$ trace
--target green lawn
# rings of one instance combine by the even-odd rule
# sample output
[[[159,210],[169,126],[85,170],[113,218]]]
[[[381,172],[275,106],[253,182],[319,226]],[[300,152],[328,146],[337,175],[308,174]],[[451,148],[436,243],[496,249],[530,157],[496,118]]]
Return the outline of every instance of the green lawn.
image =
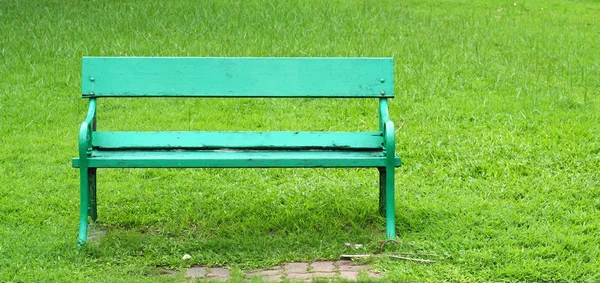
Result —
[[[344,253],[386,253],[415,252],[436,254],[434,265],[384,259],[372,261],[375,268],[386,272],[386,281],[600,281],[600,2],[592,0],[514,1],[241,1],[0,1],[0,281],[40,282],[45,281],[182,281],[184,276],[160,276],[162,268],[182,270],[193,264],[229,266],[239,277],[243,271],[293,261],[337,258]],[[395,58],[396,96],[389,107],[397,127],[397,150],[405,165],[396,172],[398,244],[384,246],[384,219],[377,214],[377,171],[372,169],[287,169],[171,170],[161,169],[99,170],[99,220],[108,233],[80,250],[75,248],[78,225],[78,170],[72,168],[70,159],[77,154],[77,133],[88,106],[79,96],[81,56],[374,56]],[[99,129],[126,130],[372,130],[377,128],[377,101],[313,99],[107,99],[99,102]],[[348,251],[345,242],[364,244],[364,249]],[[193,257],[188,262],[180,259],[186,252]]]

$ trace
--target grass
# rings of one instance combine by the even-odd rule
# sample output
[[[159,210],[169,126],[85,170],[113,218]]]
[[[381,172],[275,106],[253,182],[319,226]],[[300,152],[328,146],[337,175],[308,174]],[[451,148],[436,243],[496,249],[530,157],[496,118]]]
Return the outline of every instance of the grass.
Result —
[[[600,63],[598,59],[600,2],[594,1],[376,1],[199,1],[76,1],[0,1],[0,281],[182,281],[183,275],[172,277],[159,275],[162,268],[182,270],[191,264],[230,266],[238,276],[244,270],[298,260],[334,259],[346,251],[344,242],[365,244],[361,253],[425,252],[437,254],[436,263],[430,265],[381,259],[373,264],[386,273],[386,280],[475,282],[490,281],[600,281],[600,265]],[[384,219],[377,215],[377,176],[375,170],[246,169],[234,170],[99,170],[99,215],[107,234],[79,251],[75,247],[78,218],[78,171],[70,167],[70,159],[76,155],[76,134],[88,106],[79,97],[81,56],[394,56],[396,67],[396,96],[390,106],[397,128],[397,149],[405,164],[397,173],[398,244],[382,247]],[[99,128],[121,130],[371,130],[377,127],[376,101],[288,99],[256,100],[197,99],[177,100],[106,100],[99,102]],[[188,262],[180,259],[185,252],[193,256]]]

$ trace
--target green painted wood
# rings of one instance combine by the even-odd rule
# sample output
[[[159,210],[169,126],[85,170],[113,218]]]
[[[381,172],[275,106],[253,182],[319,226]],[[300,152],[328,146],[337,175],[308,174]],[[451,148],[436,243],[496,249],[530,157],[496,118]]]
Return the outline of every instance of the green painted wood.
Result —
[[[386,165],[386,155],[380,151],[315,151],[268,151],[206,150],[204,151],[93,151],[92,155],[87,161],[89,167],[98,168],[250,168],[313,167],[381,167]],[[78,167],[80,162],[76,157],[73,161],[73,167]],[[396,166],[400,166],[400,160],[396,157]]]
[[[94,132],[92,138],[92,144],[94,148],[115,149],[211,149],[218,148],[245,149],[259,148],[286,149],[383,149],[383,137],[381,132]]]
[[[392,120],[387,120],[384,125],[384,138],[386,161],[386,177],[385,175],[386,189],[385,195],[386,201],[386,236],[388,240],[395,240],[396,236],[395,227],[395,206],[394,202],[395,198],[395,168],[397,161],[395,154],[395,129]]]
[[[90,210],[89,207],[89,191],[92,185],[95,192],[95,169],[90,170],[88,167],[88,158],[91,153],[91,143],[92,133],[95,128],[96,106],[96,98],[91,99],[89,99],[88,112],[85,119],[82,123],[79,132],[78,139],[80,166],[80,224],[78,236],[78,246],[80,247],[87,241],[88,215]]]
[[[379,129],[382,133],[384,130],[384,124],[388,121],[390,121],[390,117],[388,109],[388,101],[386,98],[383,98],[379,99]]]
[[[82,93],[83,97],[176,96],[215,97],[394,97],[394,89],[393,58],[207,58],[191,57],[187,58],[161,57],[84,57],[82,63]]]
[[[95,128],[96,110],[96,98],[91,98],[93,99],[89,99],[88,112],[85,119],[82,123],[80,127],[78,138],[79,152],[79,157],[84,159],[88,152],[91,148],[91,141],[92,133]]]

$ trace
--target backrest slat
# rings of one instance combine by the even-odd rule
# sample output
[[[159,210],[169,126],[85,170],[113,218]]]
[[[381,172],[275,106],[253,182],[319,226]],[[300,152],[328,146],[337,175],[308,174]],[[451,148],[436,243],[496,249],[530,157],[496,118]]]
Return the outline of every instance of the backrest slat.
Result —
[[[87,98],[92,97],[385,97],[389,98],[394,96],[393,58],[212,58],[190,57],[186,58],[164,57],[84,57],[82,63],[82,95]]]

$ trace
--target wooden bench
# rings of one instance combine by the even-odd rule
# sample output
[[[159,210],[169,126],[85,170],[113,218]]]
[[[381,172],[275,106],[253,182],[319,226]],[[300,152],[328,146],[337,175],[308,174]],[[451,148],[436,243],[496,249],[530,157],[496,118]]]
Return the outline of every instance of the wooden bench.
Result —
[[[394,96],[393,58],[210,58],[84,57],[82,64],[82,97],[89,100],[89,109],[79,132],[79,157],[73,159],[73,167],[80,167],[80,193],[81,201],[78,246],[84,245],[87,238],[88,218],[97,221],[96,174],[98,168],[257,168],[373,167],[379,169],[380,185],[379,212],[386,216],[386,235],[389,240],[395,240],[394,183],[394,169],[400,166],[400,160],[395,154],[394,126],[388,111],[388,99]],[[375,98],[379,100],[379,129],[372,132],[116,132],[96,131],[97,99],[108,97],[263,97],[328,98]]]

